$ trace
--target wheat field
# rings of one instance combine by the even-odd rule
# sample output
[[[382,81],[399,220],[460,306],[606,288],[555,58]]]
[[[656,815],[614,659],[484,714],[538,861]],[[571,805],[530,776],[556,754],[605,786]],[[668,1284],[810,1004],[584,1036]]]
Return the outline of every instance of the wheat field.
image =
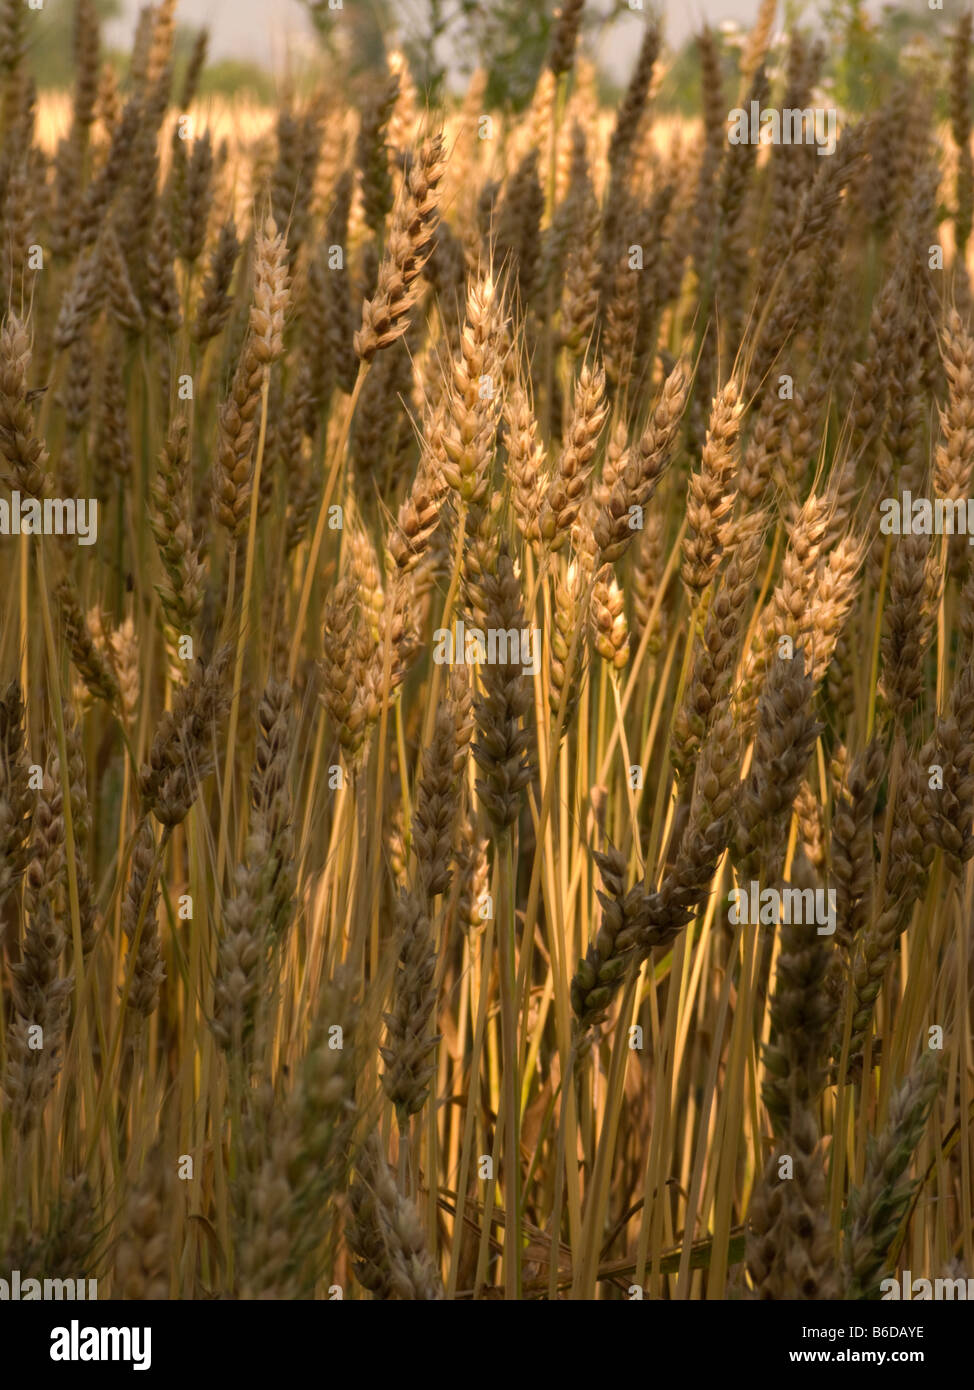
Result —
[[[124,81],[105,59],[93,0],[76,0],[74,92],[37,94],[27,64],[31,10],[0,0],[0,573],[0,1276],[98,1279],[99,1296],[126,1299],[872,1300],[900,1268],[932,1280],[974,1277],[972,983],[974,979],[974,526],[966,527],[974,461],[974,319],[966,260],[972,223],[970,15],[946,19],[933,75],[921,80],[907,58],[865,112],[834,111],[824,48],[810,32],[775,33],[776,4],[765,0],[729,75],[717,33],[699,35],[701,111],[689,121],[653,109],[668,50],[648,8],[628,88],[610,109],[578,38],[584,0],[565,0],[528,108],[485,110],[486,73],[430,108],[399,50],[353,92],[331,76],[275,108],[198,96],[207,38],[174,81],[175,0],[144,9]],[[729,117],[757,109],[832,110],[835,142],[732,142]]]

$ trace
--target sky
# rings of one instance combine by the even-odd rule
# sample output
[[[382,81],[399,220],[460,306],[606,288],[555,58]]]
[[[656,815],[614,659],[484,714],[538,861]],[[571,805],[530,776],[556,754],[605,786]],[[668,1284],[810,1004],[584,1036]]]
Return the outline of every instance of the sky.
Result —
[[[197,28],[205,24],[210,28],[210,53],[212,58],[232,57],[250,59],[279,71],[287,52],[308,44],[310,31],[304,8],[295,0],[179,0],[178,22]],[[664,6],[666,31],[670,42],[678,44],[705,19],[714,24],[725,18],[753,19],[758,0],[669,0]],[[633,33],[644,18],[635,14],[631,22],[623,21],[604,50],[603,62],[616,75],[627,76],[633,57]],[[125,18],[108,27],[108,39],[122,47],[128,47],[141,0],[123,0]],[[345,0],[346,5],[354,4],[357,0]]]

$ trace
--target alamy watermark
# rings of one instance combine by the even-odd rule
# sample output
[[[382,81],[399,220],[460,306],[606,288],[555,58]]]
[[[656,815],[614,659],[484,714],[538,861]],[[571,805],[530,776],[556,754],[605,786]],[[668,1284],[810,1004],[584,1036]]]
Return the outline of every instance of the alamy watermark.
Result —
[[[540,668],[541,629],[501,629],[489,628],[485,631],[474,627],[468,627],[459,619],[454,629],[440,628],[434,632],[433,660],[437,664],[502,665],[521,666],[525,673],[536,675]]]
[[[801,889],[786,887],[781,890],[766,888],[762,890],[758,882],[752,880],[749,887],[736,887],[730,892],[731,904],[728,921],[733,925],[816,924],[818,935],[833,935],[836,928],[837,894],[835,889]]]
[[[135,1371],[149,1370],[151,1366],[151,1328],[147,1326],[139,1327],[107,1327],[81,1326],[77,1320],[72,1320],[69,1327],[55,1327],[51,1333],[50,1360],[55,1361],[131,1361]]]
[[[904,1270],[900,1278],[888,1277],[882,1280],[880,1284],[882,1301],[892,1300],[923,1301],[962,1301],[974,1300],[974,1278],[938,1278],[933,1280],[922,1278],[914,1280],[910,1270]]]
[[[46,498],[42,500],[24,496],[14,489],[8,499],[0,497],[0,536],[40,534],[49,535],[75,535],[79,545],[91,545],[97,541],[98,519],[98,502],[96,498]]]
[[[747,108],[735,108],[729,112],[728,120],[731,126],[727,140],[732,144],[816,145],[819,157],[834,154],[837,144],[837,113],[835,109],[813,108],[762,108],[758,101],[752,100]]]
[[[884,498],[880,504],[881,521],[879,527],[881,534],[906,535],[968,535],[968,545],[974,545],[974,499],[933,499],[913,496],[912,492],[904,491],[900,498]]]
[[[52,1300],[56,1301],[97,1300],[97,1279],[39,1279],[31,1277],[23,1278],[20,1269],[11,1271],[9,1279],[0,1278],[0,1301],[19,1301]]]

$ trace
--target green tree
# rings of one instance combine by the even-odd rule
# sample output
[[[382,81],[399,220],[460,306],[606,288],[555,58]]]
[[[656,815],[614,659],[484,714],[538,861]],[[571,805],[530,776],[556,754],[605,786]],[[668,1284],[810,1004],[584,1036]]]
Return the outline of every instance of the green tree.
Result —
[[[73,44],[75,7],[74,0],[46,0],[43,10],[30,12],[31,24],[24,24],[27,41],[27,62],[39,87],[71,88],[75,77]],[[95,8],[102,23],[118,17],[122,11],[121,0],[95,0]]]
[[[390,4],[390,0],[373,0],[332,10],[327,0],[303,0],[323,44],[354,74],[373,68],[382,61],[383,39],[399,28],[397,40],[406,52],[414,80],[435,101],[450,72],[467,75],[477,66],[487,69],[487,105],[517,110],[527,105],[546,59],[558,6],[557,0],[458,0],[448,7],[447,0],[414,0],[413,5]],[[589,0],[583,15],[583,29],[603,32],[620,14],[629,13],[628,0]]]

